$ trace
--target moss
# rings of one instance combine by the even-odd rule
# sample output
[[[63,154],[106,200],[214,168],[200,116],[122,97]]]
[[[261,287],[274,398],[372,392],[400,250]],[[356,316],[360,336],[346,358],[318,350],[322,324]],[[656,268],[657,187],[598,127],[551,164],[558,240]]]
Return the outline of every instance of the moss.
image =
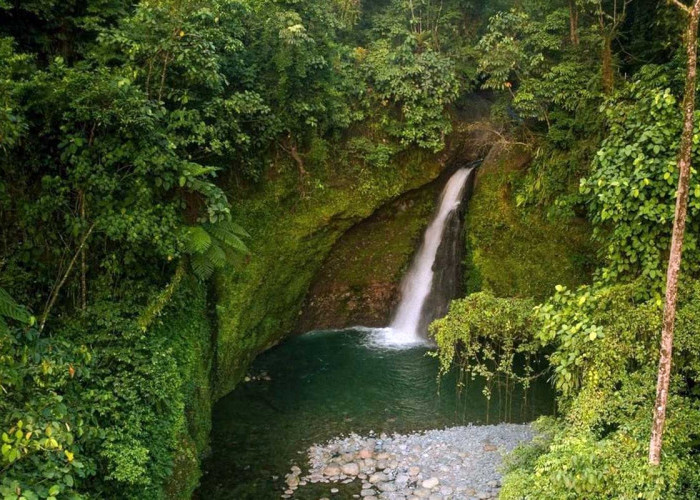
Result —
[[[415,251],[423,231],[433,213],[438,192],[441,183],[436,181],[418,189],[407,193],[380,208],[369,218],[354,226],[338,240],[315,278],[304,306],[304,314],[298,326],[299,331],[323,328],[339,328],[360,324],[368,326],[385,326],[397,295],[398,287]]]
[[[368,217],[381,205],[403,193],[429,182],[439,174],[443,164],[436,155],[416,150],[404,152],[393,157],[389,168],[373,169],[362,164],[338,170],[348,172],[345,177],[336,177],[330,165],[325,166],[326,172],[314,172],[315,185],[305,187],[306,197],[300,197],[298,179],[292,168],[277,173],[278,177],[267,181],[254,193],[246,194],[246,199],[238,204],[235,218],[251,232],[250,248],[252,252],[248,261],[221,274],[217,280],[217,310],[218,324],[216,386],[215,395],[219,397],[232,390],[244,374],[250,362],[258,353],[277,342],[294,327],[310,283],[338,238],[359,221]],[[342,160],[343,151],[332,151],[327,157]]]
[[[495,148],[484,162],[478,174],[475,191],[469,205],[466,221],[467,262],[465,279],[467,292],[488,290],[500,297],[531,297],[542,300],[552,294],[556,285],[560,284],[573,287],[590,281],[595,251],[590,241],[590,229],[586,221],[582,219],[552,222],[538,209],[525,209],[516,206],[513,187],[524,174],[524,168],[530,159],[527,153],[517,148],[506,150]]]
[[[179,384],[184,414],[172,431],[177,441],[177,447],[173,452],[173,469],[169,479],[163,487],[164,498],[173,499],[190,499],[201,478],[200,459],[208,450],[211,427],[211,411],[212,405],[211,372],[213,364],[212,325],[206,288],[196,280],[189,278],[183,280],[153,335],[167,339],[167,344],[171,349],[178,365],[179,380],[173,380],[173,384]]]

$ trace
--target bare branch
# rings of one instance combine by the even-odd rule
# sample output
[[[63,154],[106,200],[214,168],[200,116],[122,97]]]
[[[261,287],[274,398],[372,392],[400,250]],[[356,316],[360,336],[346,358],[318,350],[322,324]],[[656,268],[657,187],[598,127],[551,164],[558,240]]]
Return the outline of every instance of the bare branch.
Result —
[[[48,316],[56,300],[61,289],[66,281],[85,245],[88,238],[92,232],[95,226],[94,221],[92,224],[83,236],[79,245],[67,269],[58,285],[53,289],[50,295],[49,300],[45,308],[41,318],[39,329],[40,333],[44,329]]]
[[[686,5],[679,0],[667,0],[671,3],[675,5],[688,14],[692,13],[691,12],[691,7]]]

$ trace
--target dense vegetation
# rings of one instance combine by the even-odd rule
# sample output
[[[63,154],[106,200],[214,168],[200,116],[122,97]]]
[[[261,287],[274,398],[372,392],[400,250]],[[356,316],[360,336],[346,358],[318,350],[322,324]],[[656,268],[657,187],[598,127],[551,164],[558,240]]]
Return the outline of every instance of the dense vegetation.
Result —
[[[466,0],[148,0],[26,1],[0,0],[0,436],[0,496],[11,498],[189,498],[199,480],[198,461],[206,450],[211,401],[234,386],[251,357],[290,328],[313,275],[337,237],[381,204],[434,178],[442,166],[440,159],[474,91],[486,92],[493,102],[491,119],[472,125],[503,151],[527,151],[530,162],[499,166],[483,180],[480,207],[468,223],[483,246],[469,240],[474,294],[455,304],[449,317],[435,325],[444,367],[456,362],[468,373],[526,384],[533,372],[515,373],[515,358],[547,354],[548,372],[559,392],[560,417],[543,423],[548,433],[513,462],[502,494],[508,498],[689,498],[700,489],[698,454],[700,355],[697,346],[700,185],[693,178],[668,428],[661,469],[645,465],[652,411],[664,280],[678,176],[675,163],[682,125],[683,66],[682,13],[658,0]],[[494,249],[492,259],[517,249],[509,278],[483,250]]]
[[[539,3],[532,1],[492,17],[478,46],[485,87],[502,90],[494,112],[502,111],[503,142],[524,143],[534,152],[531,163],[508,177],[503,173],[502,200],[529,230],[532,214],[544,214],[551,222],[575,229],[583,216],[592,226],[593,245],[599,249],[590,285],[561,281],[544,296],[507,281],[510,273],[477,252],[472,265],[492,279],[477,281],[472,288],[485,290],[454,303],[450,315],[434,325],[444,368],[457,364],[467,376],[482,375],[497,383],[529,383],[531,376],[549,376],[558,391],[559,417],[541,420],[542,437],[513,457],[501,494],[503,498],[561,499],[566,498],[694,498],[700,490],[697,431],[700,421],[697,337],[697,211],[700,186],[692,176],[676,330],[674,362],[661,467],[649,465],[649,443],[656,387],[664,289],[679,174],[677,163],[683,118],[682,108],[685,53],[682,34],[685,21],[681,10],[659,1]],[[516,236],[517,225],[491,237],[492,244],[507,244]],[[531,238],[527,253],[535,257],[554,243],[545,237],[541,244]],[[521,362],[545,354],[550,367],[538,374],[531,363]],[[531,272],[534,280],[553,276],[545,261],[542,272]],[[528,295],[542,303],[532,309]],[[551,238],[561,237],[560,231],[552,230]],[[473,224],[485,224],[478,216]]]
[[[423,3],[413,12],[396,0],[365,6],[353,1],[101,0],[58,2],[40,0],[28,2],[0,1],[0,212],[2,237],[0,291],[0,430],[2,434],[0,492],[4,498],[189,498],[199,479],[198,460],[206,450],[212,394],[222,394],[233,386],[248,360],[288,324],[274,314],[296,315],[284,299],[267,311],[268,298],[258,292],[260,282],[279,270],[277,283],[289,289],[290,302],[301,300],[315,269],[297,272],[306,255],[298,246],[335,214],[344,214],[348,221],[329,233],[337,237],[357,218],[367,217],[377,205],[438,175],[437,155],[452,127],[447,107],[473,85],[469,34],[459,2]],[[224,268],[252,276],[249,289],[235,275],[233,291],[220,279],[221,300],[206,280]],[[231,317],[229,306],[249,322],[265,321],[255,336]],[[334,239],[322,238],[312,258],[320,261]],[[222,329],[231,334],[216,342],[217,319],[228,318]],[[279,263],[281,249],[296,257],[296,262]],[[264,248],[265,239],[284,241]]]

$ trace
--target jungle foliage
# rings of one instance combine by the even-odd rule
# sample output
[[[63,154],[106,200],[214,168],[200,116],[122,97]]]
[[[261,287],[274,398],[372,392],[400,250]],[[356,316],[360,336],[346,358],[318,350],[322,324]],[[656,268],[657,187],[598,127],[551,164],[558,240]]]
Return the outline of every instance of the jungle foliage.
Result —
[[[358,184],[344,187],[367,197],[399,174],[386,172],[406,152],[439,153],[472,90],[492,97],[491,142],[529,148],[534,160],[500,187],[516,205],[513,228],[549,216],[545,228],[590,221],[600,253],[593,283],[577,289],[578,279],[542,294],[539,278],[536,297],[495,297],[490,289],[455,304],[448,318],[435,325],[444,368],[456,362],[469,374],[526,382],[530,374],[512,370],[516,356],[546,354],[559,396],[560,416],[542,424],[549,430],[513,462],[503,490],[505,498],[687,498],[699,490],[697,430],[700,426],[697,344],[699,187],[693,179],[678,331],[678,347],[662,468],[649,470],[645,461],[654,385],[664,261],[671,233],[683,66],[680,13],[658,0],[443,0],[83,0],[0,0],[0,452],[0,494],[5,498],[189,498],[199,479],[198,459],[207,447],[208,415],[216,382],[212,377],[215,296],[207,280],[226,266],[247,266],[254,237],[267,236],[271,216],[234,218],[239,204],[266,183],[293,181],[295,200],[326,189],[321,171]],[[263,278],[277,257],[272,251],[255,268]],[[303,296],[304,283],[295,280],[293,294]]]
[[[520,221],[544,212],[551,221],[571,226],[573,218],[590,222],[599,262],[589,285],[571,287],[559,282],[534,308],[508,295],[523,296],[502,286],[496,299],[488,282],[477,283],[486,290],[454,303],[448,317],[433,324],[444,370],[456,364],[463,372],[502,381],[517,374],[512,353],[537,353],[549,361],[548,375],[558,392],[559,415],[539,421],[540,437],[511,458],[501,497],[514,499],[611,498],[695,498],[698,491],[698,429],[700,422],[697,366],[698,246],[697,208],[700,191],[693,168],[677,321],[673,371],[661,467],[649,466],[648,455],[655,392],[663,305],[662,300],[678,180],[677,162],[683,117],[684,50],[682,13],[669,3],[638,0],[622,2],[591,1],[543,2],[532,0],[493,15],[477,47],[483,86],[497,92],[493,123],[500,124],[499,139],[504,146],[530,147],[534,160],[507,179],[499,203],[508,196],[515,197]],[[694,135],[693,160],[697,161],[698,129]],[[492,239],[508,241],[508,231]]]
[[[199,479],[198,461],[206,449],[213,384],[214,297],[208,280],[223,268],[247,264],[256,221],[233,219],[237,203],[277,175],[299,179],[291,195],[303,200],[312,189],[323,189],[319,176],[331,150],[350,160],[334,167],[349,179],[361,168],[368,193],[372,179],[381,179],[393,158],[412,147],[433,153],[442,149],[451,126],[449,110],[462,92],[474,86],[470,48],[474,34],[468,20],[475,13],[458,1],[415,1],[413,10],[399,0],[364,3],[342,0],[100,0],[72,1],[34,0],[25,2],[0,1],[0,388],[0,497],[5,498],[189,498]]]

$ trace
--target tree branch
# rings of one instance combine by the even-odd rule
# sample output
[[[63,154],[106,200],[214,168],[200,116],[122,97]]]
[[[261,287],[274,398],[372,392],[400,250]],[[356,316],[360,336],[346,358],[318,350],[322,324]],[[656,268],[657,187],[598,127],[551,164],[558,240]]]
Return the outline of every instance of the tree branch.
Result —
[[[679,0],[668,0],[670,4],[671,3],[675,5],[685,12],[685,13],[690,14],[691,12],[691,7],[687,5],[686,5]]]
[[[95,221],[92,224],[83,236],[79,245],[68,267],[61,280],[51,293],[47,304],[41,317],[39,332],[42,332],[45,326],[49,314],[54,304],[61,289],[65,283],[77,260],[83,249],[88,238],[92,232],[95,226]]]

